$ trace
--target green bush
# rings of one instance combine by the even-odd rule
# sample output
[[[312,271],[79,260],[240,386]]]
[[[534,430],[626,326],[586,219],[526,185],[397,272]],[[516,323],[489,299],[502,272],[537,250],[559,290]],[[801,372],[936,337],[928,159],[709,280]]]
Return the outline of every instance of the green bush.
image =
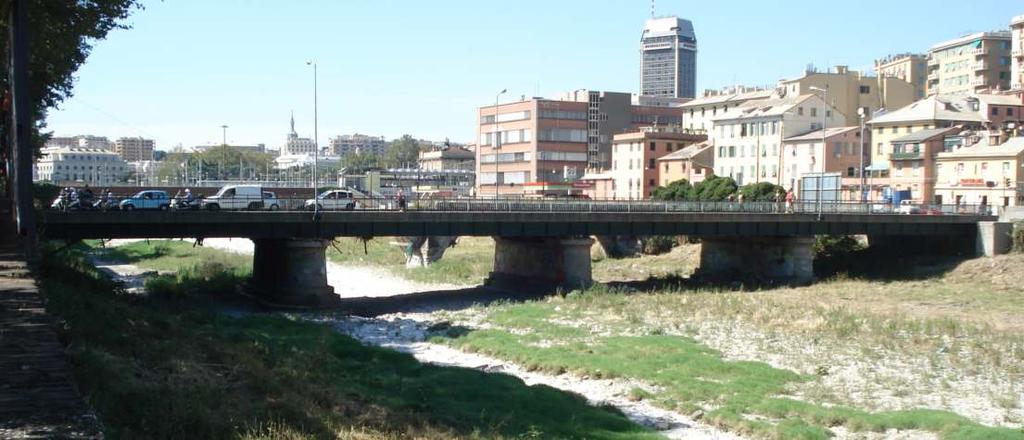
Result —
[[[739,193],[743,195],[744,201],[751,202],[774,202],[778,200],[779,194],[785,195],[785,191],[782,187],[766,182],[745,185],[739,189]]]
[[[1014,224],[1012,235],[1013,252],[1024,253],[1024,222],[1018,222]]]
[[[658,187],[653,190],[652,195],[652,199],[658,200],[675,201],[689,200],[694,187],[686,180],[684,179],[670,183],[667,187]]]
[[[649,236],[641,239],[641,252],[647,255],[658,255],[670,252],[678,243],[674,236]]]
[[[863,245],[853,237],[849,236],[824,235],[822,236],[817,236],[813,248],[816,258],[820,259],[841,257],[863,249]]]

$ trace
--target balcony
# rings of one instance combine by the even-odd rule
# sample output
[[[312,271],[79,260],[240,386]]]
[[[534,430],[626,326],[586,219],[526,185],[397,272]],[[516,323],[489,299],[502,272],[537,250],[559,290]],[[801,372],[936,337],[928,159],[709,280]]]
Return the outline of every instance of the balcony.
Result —
[[[930,66],[937,66],[940,64],[938,59],[937,59],[933,57],[929,57],[927,61],[927,65]]]
[[[990,53],[989,49],[981,48],[977,48],[979,49],[974,49],[968,52],[969,53],[975,56],[984,56],[989,54]]]
[[[923,152],[895,152],[890,155],[890,160],[894,161],[911,160],[919,160],[923,159]]]
[[[936,72],[928,75],[927,79],[930,81],[937,81],[939,78],[939,74],[940,73]]]
[[[971,86],[977,87],[986,86],[988,82],[986,78],[976,78],[971,81]]]
[[[987,69],[988,67],[986,62],[982,61],[978,62],[973,65],[973,70],[976,71],[982,71]]]
[[[1014,49],[1011,53],[1012,57],[1019,58],[1024,58],[1024,48],[1019,48],[1018,49]]]

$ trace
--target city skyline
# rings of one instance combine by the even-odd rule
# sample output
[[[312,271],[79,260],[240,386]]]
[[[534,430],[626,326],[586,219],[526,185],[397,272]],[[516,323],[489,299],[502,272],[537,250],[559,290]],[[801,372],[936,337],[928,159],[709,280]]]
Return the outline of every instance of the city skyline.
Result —
[[[506,87],[505,102],[533,96],[553,97],[566,90],[584,88],[635,93],[639,91],[639,41],[645,20],[651,16],[648,2],[601,4],[580,1],[551,4],[525,2],[517,9],[501,9],[499,16],[516,25],[493,26],[494,10],[457,2],[431,6],[405,2],[308,3],[283,9],[188,1],[171,4],[152,2],[128,19],[135,29],[116,31],[98,44],[78,75],[74,97],[49,115],[47,128],[58,136],[89,134],[111,137],[138,136],[155,139],[159,150],[219,143],[226,123],[228,143],[282,146],[287,138],[289,112],[295,111],[297,130],[302,136],[312,136],[312,72],[304,61],[316,58],[320,67],[320,146],[338,134],[359,132],[393,139],[407,133],[419,138],[472,141],[475,133],[473,122],[477,107],[493,99],[494,93]],[[925,51],[932,45],[970,32],[1008,28],[1010,18],[1021,13],[1003,2],[989,1],[973,9],[977,16],[965,20],[952,13],[919,14],[924,1],[895,5],[877,2],[839,14],[819,15],[807,1],[781,11],[751,1],[717,5],[659,2],[657,15],[675,15],[693,22],[699,41],[697,91],[736,84],[773,85],[778,79],[798,77],[809,63],[823,69],[838,64],[871,73],[874,60],[896,52]],[[886,8],[889,18],[903,20],[903,26],[873,26],[872,5]],[[750,14],[731,18],[721,12],[740,9]],[[785,19],[804,26],[772,25]],[[591,14],[562,14],[587,7]],[[833,30],[825,35],[815,34],[815,27]]]

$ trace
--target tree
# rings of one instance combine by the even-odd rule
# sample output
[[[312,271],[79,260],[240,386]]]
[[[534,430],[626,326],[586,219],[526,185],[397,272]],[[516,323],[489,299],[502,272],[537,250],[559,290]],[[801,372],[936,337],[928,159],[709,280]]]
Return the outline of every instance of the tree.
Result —
[[[692,194],[692,200],[707,201],[721,201],[725,200],[731,195],[735,194],[737,190],[737,184],[731,177],[710,176],[704,180],[693,186]]]
[[[743,195],[744,201],[769,202],[777,201],[776,197],[780,192],[783,194],[785,193],[784,189],[780,186],[765,182],[745,185],[739,189],[739,193]]]
[[[37,153],[49,135],[41,133],[45,126],[45,116],[48,109],[55,107],[73,94],[74,74],[85,61],[96,41],[104,39],[110,30],[128,28],[123,22],[135,8],[142,8],[138,0],[99,0],[81,1],[25,0],[28,24],[29,56],[28,68],[29,88],[28,92],[34,124],[33,143]],[[5,15],[0,21],[0,53],[7,54],[9,50],[7,37],[9,30]],[[0,73],[0,85],[6,91],[10,85],[9,69],[5,61]],[[5,116],[0,119],[0,126],[5,134],[9,131],[9,118]],[[10,147],[4,141],[0,152],[3,157]],[[0,8],[6,15],[8,8]],[[9,6],[9,2],[2,3]]]
[[[691,200],[692,196],[693,187],[687,180],[683,179],[670,183],[668,186],[655,188],[652,193],[652,198],[656,200],[671,201],[680,201]]]
[[[403,135],[402,137],[391,142],[388,147],[384,156],[383,165],[387,167],[402,168],[408,168],[413,167],[418,161],[421,148],[418,141],[409,135]]]

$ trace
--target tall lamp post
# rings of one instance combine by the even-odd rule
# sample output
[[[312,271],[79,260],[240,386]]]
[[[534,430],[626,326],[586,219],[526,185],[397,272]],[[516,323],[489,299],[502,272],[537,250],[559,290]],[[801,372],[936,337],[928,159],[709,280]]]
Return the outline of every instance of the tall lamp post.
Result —
[[[222,125],[222,159],[218,169],[219,178],[226,181],[225,175],[223,174],[223,170],[226,165],[227,146],[226,139],[226,131],[228,127],[227,125]]]
[[[317,203],[317,179],[318,157],[319,152],[318,145],[318,111],[317,76],[317,64],[310,60],[305,63],[313,67],[314,97],[314,158],[312,170],[312,183],[314,206],[314,215],[319,214],[319,203]]]
[[[861,204],[866,202],[867,194],[865,191],[865,181],[864,168],[865,153],[864,149],[865,145],[865,121],[869,111],[868,107],[858,107],[858,113],[860,125],[860,146],[859,150],[860,162],[859,175],[860,179],[859,192]]]
[[[810,90],[823,93],[823,100],[825,105],[822,112],[822,152],[821,159],[822,161],[821,170],[818,174],[816,196],[817,194],[817,214],[818,220],[822,220],[822,196],[823,188],[822,188],[824,169],[824,160],[827,153],[827,115],[829,110],[828,97],[828,89],[826,85],[825,89],[811,86]]]
[[[499,166],[500,134],[498,123],[498,113],[499,99],[501,95],[506,93],[508,89],[504,89],[496,94],[495,100],[494,113],[493,117],[494,129],[492,136],[492,145],[494,153],[495,171],[494,181],[495,193],[495,201],[497,201],[499,197]]]

